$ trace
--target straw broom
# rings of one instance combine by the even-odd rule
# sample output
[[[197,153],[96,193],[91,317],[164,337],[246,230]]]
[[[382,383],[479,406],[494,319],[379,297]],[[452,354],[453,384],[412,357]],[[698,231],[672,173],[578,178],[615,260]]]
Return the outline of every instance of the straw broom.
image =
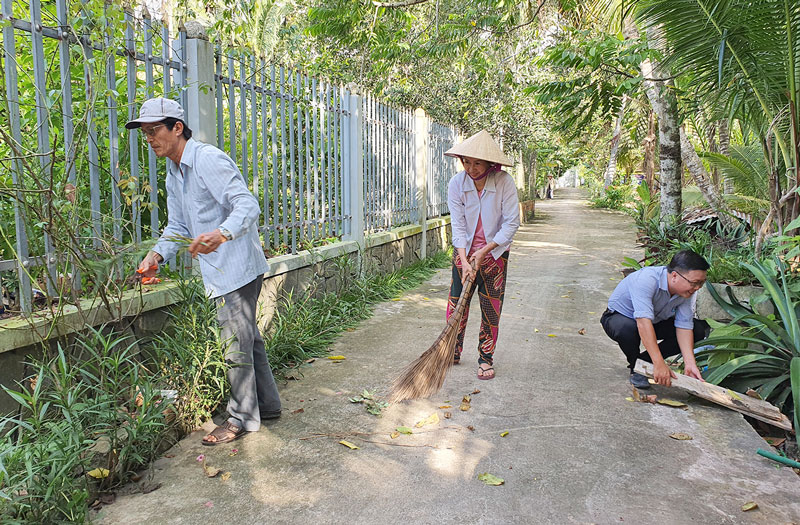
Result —
[[[429,349],[407,367],[401,375],[394,381],[389,398],[390,402],[398,402],[410,399],[427,398],[439,390],[443,384],[448,371],[453,364],[457,332],[469,299],[474,290],[474,280],[468,277],[462,289],[458,302],[443,331]]]

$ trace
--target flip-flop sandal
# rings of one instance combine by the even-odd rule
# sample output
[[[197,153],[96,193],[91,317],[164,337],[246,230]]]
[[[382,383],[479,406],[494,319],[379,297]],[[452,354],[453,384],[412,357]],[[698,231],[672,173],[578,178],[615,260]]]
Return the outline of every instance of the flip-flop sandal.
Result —
[[[213,436],[215,440],[213,441],[207,441],[205,437],[202,441],[202,444],[206,446],[215,446],[221,444],[232,442],[247,433],[247,431],[230,423],[227,421],[221,425],[216,427],[207,437]]]
[[[481,380],[489,380],[494,379],[495,376],[493,367],[492,367],[485,369],[479,367],[479,370],[483,373],[478,373],[477,378]],[[490,371],[492,371],[492,375],[490,376],[486,376],[486,373]]]
[[[453,363],[453,365],[459,365],[460,363],[460,358],[454,358]]]

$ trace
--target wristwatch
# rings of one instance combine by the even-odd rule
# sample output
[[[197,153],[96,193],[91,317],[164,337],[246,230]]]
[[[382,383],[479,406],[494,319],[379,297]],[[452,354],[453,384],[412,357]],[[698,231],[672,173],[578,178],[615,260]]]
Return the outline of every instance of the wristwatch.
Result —
[[[233,235],[230,231],[223,227],[219,227],[218,229],[223,236],[229,241],[233,239]]]

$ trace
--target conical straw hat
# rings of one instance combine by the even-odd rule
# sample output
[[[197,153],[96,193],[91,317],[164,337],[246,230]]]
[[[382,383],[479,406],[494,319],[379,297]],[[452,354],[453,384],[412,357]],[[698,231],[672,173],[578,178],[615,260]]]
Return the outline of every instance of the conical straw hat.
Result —
[[[475,158],[507,166],[512,166],[513,162],[509,157],[504,154],[500,147],[486,130],[481,131],[449,149],[443,155],[454,157],[458,157],[463,156]]]

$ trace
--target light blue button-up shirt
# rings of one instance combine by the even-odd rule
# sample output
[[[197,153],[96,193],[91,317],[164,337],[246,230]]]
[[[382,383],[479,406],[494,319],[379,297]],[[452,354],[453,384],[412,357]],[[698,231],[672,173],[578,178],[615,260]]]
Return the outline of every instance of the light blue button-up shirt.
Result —
[[[448,188],[448,205],[451,215],[452,242],[453,248],[464,248],[469,252],[477,227],[479,214],[487,243],[494,242],[499,245],[490,253],[496,260],[509,249],[513,237],[520,225],[519,206],[516,186],[512,177],[505,170],[488,175],[482,194],[479,197],[474,181],[462,170],[450,180]]]
[[[259,214],[259,203],[247,187],[245,180],[235,163],[228,155],[214,146],[189,139],[184,149],[179,166],[172,163],[166,179],[168,223],[153,250],[166,259],[173,257],[182,246],[168,239],[176,235],[192,237],[223,227],[232,233],[233,240],[222,243],[213,253],[197,255],[206,293],[213,298],[229,293],[247,284],[267,271],[268,265],[261,246],[257,225]]]
[[[624,278],[617,286],[608,301],[608,309],[633,319],[640,318],[651,319],[654,324],[674,316],[674,323],[677,328],[692,330],[696,301],[696,291],[688,299],[678,295],[671,295],[668,289],[667,278],[668,274],[666,266],[652,266],[642,268]]]

